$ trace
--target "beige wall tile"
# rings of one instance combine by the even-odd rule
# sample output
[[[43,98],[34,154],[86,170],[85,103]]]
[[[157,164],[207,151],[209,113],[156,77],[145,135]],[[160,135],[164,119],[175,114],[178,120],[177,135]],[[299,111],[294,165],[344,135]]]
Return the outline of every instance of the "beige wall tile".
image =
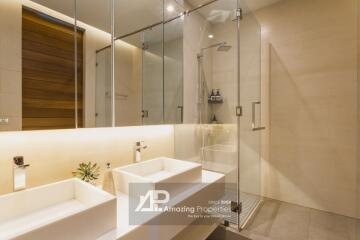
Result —
[[[4,69],[0,69],[0,92],[2,93],[13,94],[19,96],[17,97],[21,97],[22,92],[21,90],[22,88],[21,87],[22,83],[21,72],[13,71]]]
[[[10,70],[17,71],[21,71],[21,38],[22,22],[21,15],[22,13],[21,0],[2,0],[0,3],[0,32],[2,33],[2,37],[0,39],[0,68]]]
[[[357,22],[356,0],[339,1],[333,0],[285,0],[257,11],[256,15],[262,26],[263,44],[263,82],[269,82],[263,93],[269,92],[269,129],[268,133],[270,144],[268,157],[263,158],[263,194],[269,197],[350,216],[356,215],[357,161],[357,136],[354,130],[358,128],[357,111],[357,101],[358,95],[356,74],[357,70],[357,38],[356,34]]]
[[[4,115],[10,117],[21,117],[22,109],[21,96],[17,95],[4,93],[0,93],[0,115]]]

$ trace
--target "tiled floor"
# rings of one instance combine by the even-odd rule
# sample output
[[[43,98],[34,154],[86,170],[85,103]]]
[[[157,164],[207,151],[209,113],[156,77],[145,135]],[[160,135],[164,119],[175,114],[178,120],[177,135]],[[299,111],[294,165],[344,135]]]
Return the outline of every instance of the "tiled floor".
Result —
[[[254,240],[358,240],[360,237],[356,238],[356,220],[351,218],[316,210],[295,205],[273,200],[266,200],[251,224],[244,232],[249,237]]]

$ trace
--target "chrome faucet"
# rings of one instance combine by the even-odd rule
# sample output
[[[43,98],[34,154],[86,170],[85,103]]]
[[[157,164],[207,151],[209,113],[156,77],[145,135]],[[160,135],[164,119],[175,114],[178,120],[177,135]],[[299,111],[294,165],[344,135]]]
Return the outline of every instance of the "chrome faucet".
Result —
[[[25,157],[19,156],[13,158],[13,164],[14,162],[13,169],[13,191],[18,191],[22,190],[26,188],[26,167],[27,169],[30,165],[24,163],[24,158]]]
[[[135,148],[135,157],[134,161],[135,163],[140,162],[141,162],[141,152],[142,150],[147,148],[147,145],[144,145],[144,141],[138,141],[137,143],[136,141]]]

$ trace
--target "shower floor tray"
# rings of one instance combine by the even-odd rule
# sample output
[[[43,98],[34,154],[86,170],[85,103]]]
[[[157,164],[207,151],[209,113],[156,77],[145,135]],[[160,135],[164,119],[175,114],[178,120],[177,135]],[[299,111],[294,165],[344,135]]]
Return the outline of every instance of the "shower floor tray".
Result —
[[[242,227],[245,225],[251,215],[259,204],[261,200],[259,196],[254,195],[241,192],[240,195],[240,200],[242,204],[242,211],[240,215],[240,221],[239,225]],[[224,220],[228,221],[229,223],[234,225],[238,225],[238,218],[237,213],[233,212],[230,214],[219,212],[219,214],[224,216]],[[222,200],[232,201],[236,201],[237,197],[237,192],[233,190],[227,189],[226,188],[225,193],[225,194]]]

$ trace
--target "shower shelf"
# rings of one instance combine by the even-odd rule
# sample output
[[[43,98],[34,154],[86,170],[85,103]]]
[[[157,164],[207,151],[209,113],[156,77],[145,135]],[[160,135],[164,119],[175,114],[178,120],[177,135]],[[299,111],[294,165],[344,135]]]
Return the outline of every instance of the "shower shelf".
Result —
[[[223,100],[218,101],[212,100],[209,99],[208,102],[210,104],[222,104],[223,102]]]

